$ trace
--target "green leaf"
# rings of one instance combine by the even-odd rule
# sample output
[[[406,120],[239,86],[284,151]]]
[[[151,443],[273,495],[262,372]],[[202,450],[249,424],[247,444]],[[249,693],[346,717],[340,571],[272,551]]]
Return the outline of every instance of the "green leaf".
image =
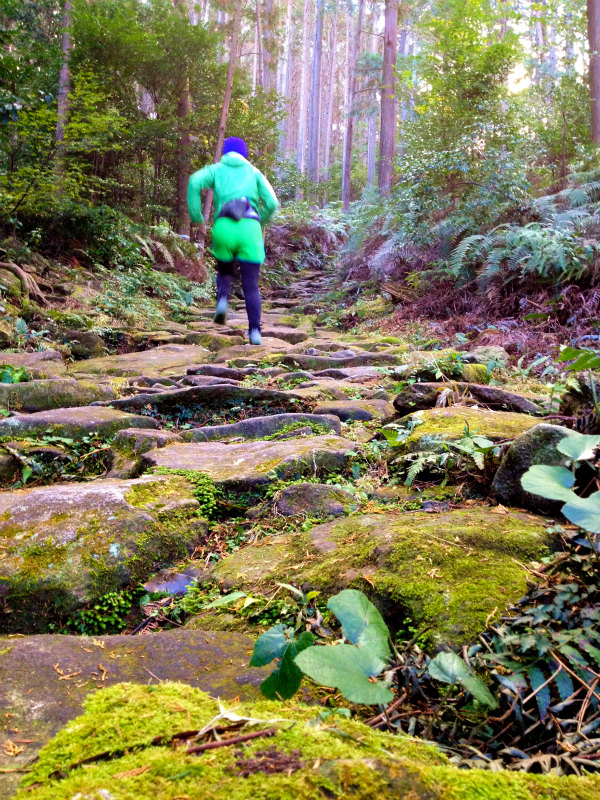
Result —
[[[587,460],[592,460],[595,455],[595,450],[600,447],[600,435],[587,435],[576,433],[575,435],[565,436],[556,446],[558,451],[564,454],[574,461]]]
[[[224,606],[229,605],[242,598],[246,597],[246,593],[241,591],[236,591],[220,597],[210,603],[203,608],[208,609],[216,608]]]
[[[575,482],[575,478],[571,471],[564,467],[541,465],[532,465],[524,474],[521,479],[521,484],[524,490],[530,493],[547,499],[560,500],[567,502],[577,498],[572,489]]]
[[[24,319],[19,318],[15,321],[14,328],[16,333],[22,336],[26,336],[28,331],[27,324]]]
[[[290,699],[298,690],[302,680],[302,672],[296,664],[294,659],[301,653],[314,645],[314,636],[308,632],[303,632],[296,639],[289,642],[285,648],[279,666],[260,686],[262,694],[269,699]]]
[[[293,628],[287,626],[282,623],[271,628],[260,636],[255,643],[252,657],[250,663],[250,667],[261,667],[266,665],[276,658],[281,658],[286,648],[289,644],[293,637]]]
[[[350,642],[367,648],[375,655],[384,660],[388,659],[390,655],[389,641],[389,631],[379,611],[361,591],[350,589],[346,589],[329,599],[327,606],[335,615],[341,624],[344,637]]]
[[[596,491],[587,498],[580,498],[574,495],[573,499],[569,500],[562,508],[562,513],[569,521],[578,526],[591,533],[600,534],[600,491]]]
[[[428,672],[431,678],[453,685],[457,683],[463,686],[478,702],[491,708],[496,708],[498,703],[484,683],[472,673],[464,660],[453,651],[445,651],[440,653],[428,663]]]
[[[535,697],[542,722],[546,717],[551,701],[551,696],[549,686],[543,686],[546,680],[544,673],[537,666],[532,666],[527,669],[527,673],[531,683],[532,690],[536,693]]]
[[[388,703],[394,698],[387,682],[372,682],[368,679],[378,676],[387,664],[364,647],[345,644],[335,646],[313,647],[298,655],[295,661],[298,667],[307,675],[321,685],[336,688],[351,702],[370,705]]]

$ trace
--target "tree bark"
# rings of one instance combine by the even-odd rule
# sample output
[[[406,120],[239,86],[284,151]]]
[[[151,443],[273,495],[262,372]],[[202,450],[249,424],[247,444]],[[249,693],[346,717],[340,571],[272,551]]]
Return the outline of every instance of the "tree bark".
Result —
[[[323,36],[323,0],[316,0],[315,7],[315,19],[311,73],[308,130],[307,175],[312,182],[317,184],[319,179],[320,125],[321,79],[322,44]]]
[[[274,0],[265,0],[264,5],[264,15],[262,16],[263,28],[262,45],[263,61],[263,86],[265,91],[269,92],[276,88],[275,82],[276,78],[276,70],[274,69],[276,48],[275,45],[275,17]]]
[[[227,74],[225,91],[213,163],[217,163],[220,159],[224,142],[226,126],[232,92],[233,82],[238,55],[242,10],[242,0],[236,0],[236,4],[234,16],[230,49],[230,55]],[[209,190],[205,199],[203,210],[203,214],[205,221],[207,225],[212,210],[213,192]],[[204,235],[202,235],[200,241],[202,249],[204,245]]]
[[[311,0],[304,0],[303,17],[303,33],[301,57],[301,76],[300,99],[298,121],[297,169],[303,174],[305,173],[306,155],[307,116],[309,73],[310,10]]]
[[[587,11],[589,54],[589,78],[591,109],[591,131],[592,141],[600,144],[600,0],[587,0]]]
[[[55,155],[56,186],[58,195],[62,194],[63,188],[64,164],[64,149],[65,127],[68,114],[70,81],[71,83],[70,66],[70,52],[72,45],[70,34],[70,14],[72,7],[70,0],[65,0],[63,8],[62,26],[63,30],[62,39],[62,63],[59,78],[57,100],[57,122],[55,134],[56,149]]]
[[[286,107],[286,117],[281,121],[280,150],[284,157],[288,155],[290,147],[291,97],[292,66],[293,66],[292,50],[293,10],[293,0],[287,0],[287,9],[286,14],[284,56],[282,80],[283,84],[283,89],[282,93],[285,99]]]
[[[189,83],[189,75],[183,74],[178,98],[176,115],[178,120],[179,135],[177,153],[177,187],[176,210],[176,228],[179,233],[188,236],[190,235],[191,225],[187,207],[187,186],[189,178],[191,159],[190,155],[191,151],[190,124],[189,118],[191,109]],[[174,0],[175,6],[180,9],[182,16],[187,16],[188,10],[186,0]]]
[[[330,177],[330,162],[333,127],[333,117],[335,93],[336,54],[337,48],[338,22],[338,5],[337,0],[335,0],[334,15],[332,24],[330,44],[330,55],[327,102],[327,114],[325,124],[325,139],[323,159],[323,176],[325,181],[328,181]]]
[[[381,194],[389,194],[392,187],[396,132],[396,71],[398,27],[398,5],[397,0],[386,0],[385,11],[384,46],[381,98],[380,143],[380,154],[378,183]]]
[[[359,55],[359,45],[364,9],[364,0],[359,0],[358,12],[355,29],[351,44],[348,87],[348,115],[346,121],[344,140],[344,160],[342,178],[342,203],[344,212],[348,212],[351,199],[351,174],[354,121],[353,109],[356,92],[358,55]]]

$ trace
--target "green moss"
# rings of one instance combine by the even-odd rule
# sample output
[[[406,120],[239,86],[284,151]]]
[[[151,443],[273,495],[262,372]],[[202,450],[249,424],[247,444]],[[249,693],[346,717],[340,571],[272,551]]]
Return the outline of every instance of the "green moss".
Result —
[[[477,433],[493,440],[512,439],[539,423],[539,419],[525,414],[495,411],[457,406],[445,408],[438,408],[417,412],[401,419],[401,422],[407,422],[415,418],[415,413],[423,423],[418,425],[406,440],[406,445],[419,444],[424,437],[433,436],[442,436],[452,439],[460,439],[464,434],[466,425],[471,433]]]
[[[111,800],[174,800],[178,798],[225,800],[313,800],[318,797],[353,797],[370,800],[386,797],[408,800],[509,800],[596,800],[600,787],[598,776],[575,779],[523,774],[457,770],[435,747],[414,739],[375,732],[360,723],[339,716],[313,725],[319,710],[299,704],[260,701],[235,707],[236,714],[264,720],[263,728],[276,727],[275,737],[247,742],[241,750],[225,746],[200,756],[187,755],[185,747],[169,746],[172,736],[182,730],[199,730],[219,713],[218,703],[199,690],[181,684],[163,683],[159,687],[119,684],[88,697],[85,714],[69,723],[41,752],[39,760],[23,780],[16,800],[70,800],[75,797],[101,797],[109,790]],[[274,773],[254,772],[242,778],[239,761],[255,757],[257,752],[274,749],[281,754],[296,754],[295,769]]]
[[[487,366],[483,364],[464,364],[462,370],[462,380],[472,383],[481,384],[488,384],[490,377],[488,371]]]
[[[487,509],[472,508],[438,514],[398,513],[355,515],[344,520],[320,525],[307,532],[298,531],[291,537],[272,538],[265,544],[242,549],[217,564],[212,575],[229,586],[258,587],[264,591],[282,581],[308,585],[329,594],[349,586],[363,590],[371,596],[393,628],[405,629],[407,625],[432,626],[431,640],[455,643],[469,642],[484,627],[486,618],[494,608],[503,608],[520,598],[527,588],[526,573],[521,564],[540,559],[547,551],[543,519],[523,513],[491,515]]]

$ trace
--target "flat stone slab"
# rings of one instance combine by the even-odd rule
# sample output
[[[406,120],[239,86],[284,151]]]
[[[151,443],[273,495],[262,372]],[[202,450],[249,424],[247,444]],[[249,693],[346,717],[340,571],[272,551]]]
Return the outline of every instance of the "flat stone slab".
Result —
[[[314,372],[329,369],[365,366],[384,366],[397,365],[401,363],[400,357],[393,354],[364,352],[341,357],[302,354],[298,353],[284,355],[278,358],[277,362],[287,366]]]
[[[209,475],[217,485],[234,489],[248,489],[269,483],[279,478],[289,478],[315,474],[320,471],[337,470],[347,465],[350,459],[349,453],[356,451],[356,443],[334,435],[326,435],[281,441],[255,441],[228,444],[220,442],[211,442],[175,445],[147,453],[142,457],[145,467],[163,467],[198,471]]]
[[[458,381],[451,384],[430,382],[407,384],[394,400],[394,405],[398,412],[406,415],[416,410],[433,408],[438,401],[442,392],[453,389],[461,396],[470,395],[474,401],[485,405],[492,409],[518,413],[541,414],[540,405],[528,398],[497,386],[490,386],[483,384],[474,384]]]
[[[132,376],[141,374],[151,376],[171,375],[181,373],[188,365],[205,363],[211,355],[211,351],[198,345],[170,344],[140,352],[117,355],[80,361],[73,367],[72,371],[77,373],[119,376]]]
[[[49,432],[53,435],[78,439],[88,434],[96,434],[110,439],[118,430],[129,428],[158,428],[158,423],[150,417],[132,414],[111,408],[100,406],[86,406],[84,407],[61,408],[38,412],[26,415],[20,414],[0,420],[0,437],[10,436],[17,438],[21,434],[38,435]]]
[[[358,503],[352,494],[338,487],[322,484],[304,483],[286,487],[276,495],[273,505],[278,514],[285,516],[293,516],[298,515],[320,519],[342,516],[358,509]]]
[[[298,344],[308,339],[309,335],[307,332],[300,329],[286,326],[262,326],[262,336],[271,339],[277,339],[285,341],[291,344]]]
[[[220,383],[210,386],[194,386],[181,389],[168,390],[151,394],[143,393],[132,397],[119,399],[110,403],[111,407],[133,411],[140,410],[149,406],[159,413],[181,410],[206,409],[216,409],[223,410],[244,404],[259,406],[272,406],[291,410],[302,398],[295,393]]]
[[[84,406],[95,401],[108,401],[117,398],[115,390],[109,385],[95,384],[88,382],[78,381],[72,378],[59,377],[50,379],[36,379],[22,383],[8,384],[0,383],[0,405],[13,411],[34,412],[77,406]]]
[[[78,607],[107,593],[144,580],[161,565],[171,564],[185,557],[203,540],[207,525],[197,517],[199,505],[193,494],[193,486],[179,476],[146,476],[135,480],[102,480],[86,483],[67,483],[0,493],[0,628],[0,632],[45,632],[50,621],[63,618]]]
[[[326,401],[321,403],[314,408],[314,413],[318,415],[320,414],[335,415],[343,422],[355,420],[368,421],[376,420],[384,424],[391,421],[395,415],[395,410],[393,404],[384,400],[371,399],[365,400]]]
[[[262,345],[258,346],[247,344],[239,345],[222,349],[218,351],[214,360],[214,364],[227,363],[234,367],[242,367],[248,364],[257,363],[269,356],[286,353],[291,348],[290,344],[280,339],[262,337]]]
[[[7,364],[16,368],[20,367],[24,367],[28,375],[32,378],[46,378],[59,376],[67,374],[67,367],[60,352],[52,350],[44,350],[46,351],[10,353],[0,352],[0,364]]]
[[[364,367],[332,368],[318,371],[314,374],[318,377],[327,377],[350,382],[355,381],[359,382],[364,380],[373,379],[377,379],[381,380],[388,375],[387,370],[368,366]]]
[[[453,440],[460,439],[464,434],[466,424],[470,432],[486,437],[493,441],[511,440],[539,423],[539,419],[526,414],[497,411],[459,406],[452,406],[447,408],[438,408],[415,412],[402,418],[399,422],[414,420],[417,414],[421,422],[405,441],[413,449],[420,449],[421,441],[428,437],[437,436]]]
[[[270,669],[249,668],[254,639],[243,634],[180,629],[139,636],[114,635],[93,637],[53,635],[34,635],[21,638],[0,638],[0,704],[3,714],[10,714],[8,726],[19,733],[4,732],[3,739],[31,740],[16,757],[9,757],[0,748],[0,768],[15,768],[29,764],[43,745],[70,720],[82,713],[84,700],[89,694],[121,682],[156,686],[163,681],[176,681],[200,688],[214,696],[228,701],[238,697],[249,699],[260,696],[258,686]],[[0,796],[7,799],[21,778],[19,774],[9,775],[0,773]],[[61,674],[74,676],[60,681]],[[185,713],[181,716],[185,726]]]
[[[296,414],[290,413],[250,418],[229,425],[207,426],[181,432],[181,438],[187,442],[226,441],[233,438],[256,439],[262,439],[282,433],[287,432],[293,433],[294,429],[308,427],[318,433],[332,433],[336,435],[341,435],[341,428],[340,419],[336,416],[321,414]]]
[[[401,512],[361,515],[319,525],[306,532],[297,530],[290,536],[272,537],[254,546],[242,548],[216,564],[211,574],[227,588],[268,591],[281,581],[320,590],[327,596],[346,587],[357,588],[368,594],[384,614],[400,626],[404,614],[418,627],[432,626],[433,643],[447,642],[455,645],[471,642],[485,626],[486,618],[495,608],[503,610],[527,591],[527,572],[521,565],[545,556],[549,539],[546,529],[548,522],[545,518],[521,512],[492,513],[490,507],[475,507],[437,513]]]

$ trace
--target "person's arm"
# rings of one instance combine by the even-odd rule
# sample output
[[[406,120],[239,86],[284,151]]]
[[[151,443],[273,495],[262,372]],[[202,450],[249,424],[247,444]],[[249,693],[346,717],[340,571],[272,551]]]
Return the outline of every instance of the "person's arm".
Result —
[[[204,224],[204,218],[202,212],[202,204],[201,189],[214,188],[214,179],[215,165],[210,165],[190,175],[189,182],[188,181],[187,199],[189,215],[192,223]]]
[[[267,223],[273,216],[279,207],[279,203],[275,194],[267,178],[257,169],[256,174],[257,186],[260,199],[263,205],[259,211],[262,225]]]

